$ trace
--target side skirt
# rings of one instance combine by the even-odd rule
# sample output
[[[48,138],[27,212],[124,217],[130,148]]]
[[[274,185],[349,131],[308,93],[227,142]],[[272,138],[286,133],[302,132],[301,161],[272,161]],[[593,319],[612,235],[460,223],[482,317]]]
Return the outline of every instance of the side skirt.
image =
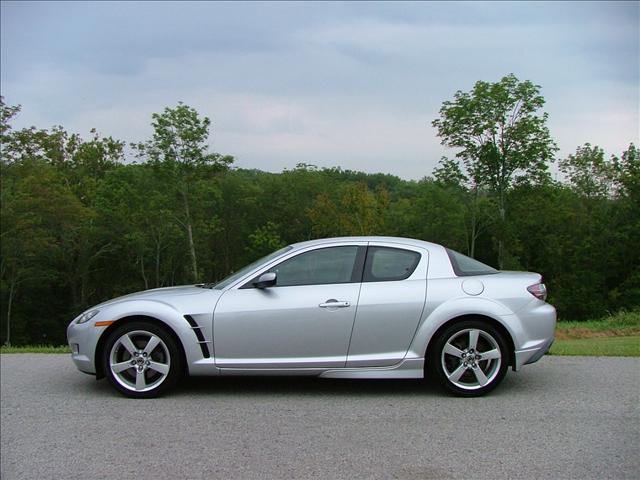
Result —
[[[326,378],[380,379],[411,379],[424,378],[424,359],[420,358],[406,359],[396,365],[389,367],[352,368],[327,370],[321,373],[319,377]]]
[[[202,375],[247,376],[317,376],[323,378],[366,379],[419,379],[424,378],[424,358],[411,358],[406,359],[395,365],[386,367],[335,368],[331,369],[304,368],[272,369],[216,368],[212,359],[203,359],[191,365],[190,374],[195,376]]]

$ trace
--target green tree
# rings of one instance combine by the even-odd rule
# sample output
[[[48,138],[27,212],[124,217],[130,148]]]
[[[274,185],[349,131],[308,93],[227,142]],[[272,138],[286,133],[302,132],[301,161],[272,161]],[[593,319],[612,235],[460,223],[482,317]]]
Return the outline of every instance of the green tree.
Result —
[[[638,246],[640,235],[640,172],[640,149],[632,143],[622,154],[620,158],[615,157],[611,160],[615,166],[614,190],[615,194],[615,205],[606,234],[613,236],[613,240],[607,245],[609,263],[608,268],[610,280],[610,301],[613,309],[626,308],[632,309],[640,304],[640,250]]]
[[[542,182],[548,178],[548,162],[552,161],[557,148],[549,133],[547,125],[548,114],[540,112],[545,102],[538,86],[529,81],[520,81],[511,74],[494,83],[478,81],[470,92],[456,91],[453,101],[445,101],[440,110],[440,118],[432,122],[442,140],[443,145],[459,149],[456,155],[463,163],[469,175],[477,185],[487,187],[496,197],[500,222],[505,223],[507,206],[507,192],[517,182]],[[504,240],[501,234],[498,238],[498,264],[502,269],[504,261]]]
[[[107,230],[98,228],[94,211],[95,193],[102,178],[107,171],[113,168],[122,160],[124,143],[109,138],[102,138],[92,129],[92,140],[86,141],[78,134],[70,134],[60,125],[49,130],[32,127],[13,132],[11,136],[10,148],[13,153],[14,164],[28,163],[39,161],[51,165],[74,195],[87,209],[86,221],[62,237],[65,247],[62,251],[65,268],[60,273],[71,288],[72,302],[75,308],[81,309],[89,305],[89,279],[93,264],[112,247],[105,234]]]
[[[253,233],[249,235],[249,245],[248,249],[251,253],[252,257],[259,258],[281,248],[285,245],[280,236],[279,231],[279,226],[271,222],[267,222],[266,224],[256,229]]]
[[[623,153],[620,159],[615,156],[613,160],[615,171],[615,182],[618,195],[622,197],[626,197],[640,199],[640,148],[631,143],[627,149]]]
[[[5,343],[11,344],[12,316],[16,299],[25,284],[36,284],[38,293],[44,291],[39,285],[63,280],[65,248],[70,239],[75,237],[91,213],[81,203],[65,183],[64,178],[55,169],[39,160],[34,160],[2,166],[2,171],[1,220],[0,277],[3,292],[6,296],[6,309],[3,313],[6,328]],[[44,320],[36,318],[28,327],[22,325],[22,329],[31,328]],[[25,300],[30,303],[37,300]]]
[[[265,219],[283,227],[281,233],[283,239],[287,244],[311,239],[314,235],[312,221],[306,212],[313,206],[318,195],[322,193],[332,195],[340,182],[332,181],[327,172],[319,169],[315,166],[301,163],[293,169],[284,171],[279,175],[261,173],[256,180],[262,190],[260,205],[270,205]]]
[[[192,213],[191,198],[194,185],[202,173],[225,169],[234,161],[232,157],[209,152],[208,141],[211,122],[208,117],[201,118],[195,109],[180,102],[176,107],[164,109],[163,113],[154,113],[152,117],[153,137],[146,142],[131,145],[137,150],[139,157],[145,159],[157,167],[163,174],[167,182],[167,190],[171,190],[180,200],[182,213],[175,217],[186,233],[190,256],[193,282],[199,281],[198,261],[194,236],[194,221]]]
[[[182,255],[183,245],[177,245],[175,239],[181,238],[181,232],[172,217],[172,202],[163,189],[165,184],[150,165],[129,165],[110,172],[101,183],[96,193],[98,200],[96,206],[99,228],[104,231],[119,258],[125,259],[126,263],[121,268],[126,269],[127,273],[124,277],[132,279],[122,283],[122,291],[163,286],[171,282],[171,271],[169,264],[187,261]]]
[[[491,199],[483,188],[465,174],[460,167],[459,162],[443,157],[434,171],[434,177],[437,184],[451,192],[455,197],[453,203],[457,205],[463,205],[465,210],[464,217],[467,255],[475,259],[476,251],[476,245],[480,236],[486,233],[488,227],[494,222],[490,213],[494,205]]]
[[[370,191],[365,182],[357,182],[344,185],[338,194],[338,200],[334,201],[327,193],[318,194],[314,203],[307,213],[313,224],[313,232],[318,236],[361,235],[368,235],[379,234],[384,227],[385,214],[389,204],[389,196],[387,190],[382,186],[375,192]]]
[[[11,136],[12,131],[11,120],[20,112],[21,108],[20,106],[10,106],[5,104],[4,97],[0,96],[0,162],[4,164],[11,162],[13,151],[9,148],[7,148],[11,141],[12,135]]]
[[[615,158],[609,162],[605,157],[603,149],[597,146],[591,146],[588,142],[582,146],[577,148],[575,154],[571,154],[566,158],[559,161],[559,168],[566,176],[569,183],[578,194],[588,197],[609,197],[613,192],[613,188],[616,178],[616,163]]]

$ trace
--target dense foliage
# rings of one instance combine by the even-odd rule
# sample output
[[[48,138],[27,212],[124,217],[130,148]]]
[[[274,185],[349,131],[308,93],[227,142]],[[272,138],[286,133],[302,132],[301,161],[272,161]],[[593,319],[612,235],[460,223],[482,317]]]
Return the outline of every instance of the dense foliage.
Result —
[[[387,174],[373,174],[301,164],[278,174],[232,167],[233,157],[207,152],[211,124],[193,109],[182,104],[153,116],[154,137],[131,145],[93,132],[86,139],[61,128],[12,130],[11,123],[19,108],[1,104],[1,326],[0,343],[64,344],[66,324],[85,308],[115,296],[143,289],[220,279],[237,268],[283,245],[324,236],[373,234],[413,237],[441,243],[496,266],[500,257],[505,269],[521,269],[542,272],[561,317],[569,319],[593,318],[608,312],[640,305],[640,169],[637,148],[632,144],[618,157],[607,158],[598,146],[584,145],[559,163],[567,182],[552,181],[549,175],[514,175],[496,191],[478,170],[468,171],[464,161],[442,160],[436,172],[419,181],[409,181]],[[513,172],[532,167],[519,157]],[[553,145],[545,135],[545,156]]]

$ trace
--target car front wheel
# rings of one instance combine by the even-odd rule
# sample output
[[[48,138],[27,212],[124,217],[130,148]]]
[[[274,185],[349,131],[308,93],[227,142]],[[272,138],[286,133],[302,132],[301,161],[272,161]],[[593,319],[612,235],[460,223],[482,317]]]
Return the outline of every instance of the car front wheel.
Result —
[[[166,330],[150,322],[137,321],[126,323],[112,331],[107,339],[104,350],[103,359],[106,374],[112,384],[121,392],[127,396],[134,398],[149,398],[157,396],[175,384],[181,374],[180,353],[176,342]]]
[[[509,355],[506,343],[500,332],[490,325],[478,320],[467,320],[453,325],[443,331],[438,337],[430,356],[430,367],[439,379],[441,384],[448,390],[459,396],[480,396],[494,389],[502,380],[507,372]]]

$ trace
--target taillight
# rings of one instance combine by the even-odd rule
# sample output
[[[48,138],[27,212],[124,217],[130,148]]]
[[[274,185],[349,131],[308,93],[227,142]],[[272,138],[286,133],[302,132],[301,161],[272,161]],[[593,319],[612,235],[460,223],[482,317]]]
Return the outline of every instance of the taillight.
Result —
[[[545,301],[547,297],[547,291],[546,287],[544,283],[538,283],[527,287],[528,292],[530,293],[537,298],[543,301]]]

